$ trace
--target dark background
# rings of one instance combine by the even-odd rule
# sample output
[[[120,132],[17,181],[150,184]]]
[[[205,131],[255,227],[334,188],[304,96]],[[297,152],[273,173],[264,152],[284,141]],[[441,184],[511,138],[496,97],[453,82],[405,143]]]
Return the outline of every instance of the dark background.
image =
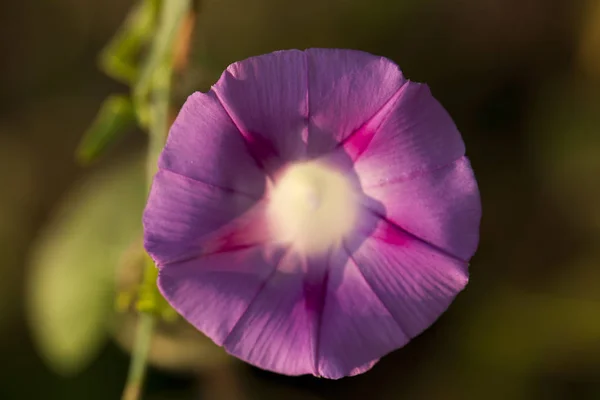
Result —
[[[207,342],[181,324],[160,331],[169,340],[155,343],[146,399],[449,399],[600,399],[600,5],[599,1],[499,0],[205,0],[199,5],[189,71],[178,79],[178,97],[209,86],[229,63],[249,56],[286,48],[327,47],[357,48],[394,59],[410,79],[426,82],[454,119],[463,135],[480,186],[483,208],[480,249],[472,261],[470,284],[438,322],[406,347],[385,358],[368,374],[335,382],[309,378],[284,378],[225,360]],[[4,0],[0,6],[0,399],[118,399],[127,373],[130,324],[106,313],[94,332],[78,336],[86,339],[70,353],[49,349],[44,337],[51,332],[52,311],[42,320],[36,312],[36,296],[50,280],[39,276],[47,262],[40,247],[51,238],[77,238],[78,260],[64,261],[56,255],[54,275],[68,287],[104,287],[106,279],[87,274],[88,263],[104,262],[106,270],[114,271],[114,263],[103,261],[106,242],[93,239],[96,233],[61,235],[61,217],[84,201],[71,195],[73,189],[85,185],[104,211],[82,211],[83,219],[122,212],[135,222],[144,197],[135,193],[131,212],[118,196],[128,196],[129,176],[144,179],[127,160],[139,160],[147,140],[141,131],[133,131],[90,168],[78,166],[72,154],[105,95],[128,90],[98,70],[96,56],[118,27],[133,2],[117,0]],[[92,290],[64,304],[87,305],[88,300],[109,308],[112,300],[92,300]],[[49,289],[48,308],[67,289]],[[115,225],[108,220],[102,234],[113,239]],[[73,313],[74,326],[88,315]],[[118,190],[110,184],[124,178]]]

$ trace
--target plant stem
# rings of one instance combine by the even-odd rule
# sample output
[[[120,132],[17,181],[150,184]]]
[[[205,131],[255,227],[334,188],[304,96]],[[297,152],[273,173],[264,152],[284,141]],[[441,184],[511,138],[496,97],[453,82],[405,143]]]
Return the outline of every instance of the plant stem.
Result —
[[[190,9],[190,0],[171,0],[161,2],[158,24],[151,49],[138,81],[133,90],[134,103],[142,124],[147,123],[148,127],[149,140],[147,162],[147,179],[149,190],[157,167],[157,161],[167,136],[169,125],[168,119],[171,82],[174,58],[173,49],[183,22]],[[149,256],[144,268],[144,277],[140,291],[140,302],[144,303],[144,309],[140,310],[130,368],[122,400],[139,400],[141,395],[148,357],[160,295],[156,286],[156,267]]]
[[[135,400],[139,399],[143,387],[148,354],[149,352],[153,329],[155,320],[153,315],[146,312],[141,312],[138,317],[135,343],[130,364],[127,382],[122,396],[122,400]]]

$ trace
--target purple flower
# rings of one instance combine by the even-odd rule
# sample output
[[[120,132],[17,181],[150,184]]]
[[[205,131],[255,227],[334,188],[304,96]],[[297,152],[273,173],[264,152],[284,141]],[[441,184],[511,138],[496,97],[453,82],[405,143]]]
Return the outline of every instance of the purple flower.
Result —
[[[391,60],[356,51],[314,49],[276,52],[232,64],[208,93],[191,94],[173,125],[160,160],[144,216],[145,246],[159,268],[158,286],[169,303],[193,325],[233,355],[263,369],[289,375],[312,374],[330,379],[366,372],[385,354],[401,347],[433,323],[468,282],[468,261],[476,251],[481,210],[477,185],[460,134],[448,114],[432,96],[427,86],[409,81]]]

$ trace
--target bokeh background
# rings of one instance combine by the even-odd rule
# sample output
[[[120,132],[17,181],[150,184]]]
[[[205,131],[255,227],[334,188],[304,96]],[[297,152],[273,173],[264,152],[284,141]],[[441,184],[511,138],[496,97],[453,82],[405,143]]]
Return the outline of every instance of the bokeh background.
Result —
[[[182,322],[161,325],[153,346],[145,399],[429,399],[600,399],[600,0],[202,0],[198,5],[188,72],[178,77],[175,105],[187,94],[209,86],[229,63],[249,56],[286,48],[341,47],[361,49],[394,59],[410,79],[427,82],[461,128],[480,186],[484,210],[479,251],[471,262],[471,283],[438,322],[404,348],[383,359],[369,374],[333,382],[308,377],[288,378],[258,370],[228,358]],[[0,3],[0,399],[118,399],[127,373],[133,316],[114,313],[114,294],[136,280],[136,254],[130,254],[140,235],[139,216],[144,203],[144,134],[134,128],[93,165],[84,168],[76,163],[73,152],[106,95],[128,89],[100,73],[96,56],[124,19],[132,0],[19,0]]]

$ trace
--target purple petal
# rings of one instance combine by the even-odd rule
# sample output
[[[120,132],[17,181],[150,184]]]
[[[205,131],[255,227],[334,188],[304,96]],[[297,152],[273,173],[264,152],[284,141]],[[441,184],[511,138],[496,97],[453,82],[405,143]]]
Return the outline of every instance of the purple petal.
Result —
[[[358,51],[331,49],[310,49],[306,51],[308,60],[310,117],[309,146],[312,155],[319,155],[331,150],[370,120],[379,115],[388,103],[406,82],[397,65],[385,58]]]
[[[248,194],[258,199],[262,197],[265,185],[265,175],[259,168],[251,155],[243,138],[223,108],[213,94],[205,94],[197,92],[189,97],[180,112],[171,128],[165,147],[161,154],[158,167],[210,185]]]
[[[247,219],[255,214],[246,215],[256,204],[256,200],[248,196],[200,182],[166,170],[159,170],[154,179],[143,217],[145,248],[159,266],[195,256],[206,251],[214,251],[214,236],[243,216]]]
[[[234,252],[218,253],[173,264],[159,271],[158,285],[161,292],[171,305],[193,325],[212,339],[219,345],[223,345],[228,336],[247,309],[249,304],[273,272],[277,256],[266,257],[260,247],[253,247]]]
[[[287,252],[277,265],[277,270],[272,274],[249,304],[245,312],[229,335],[224,344],[225,350],[241,359],[261,368],[287,375],[315,374],[315,325],[317,314],[307,305],[306,288],[303,270],[303,261],[297,256]]]
[[[415,337],[432,324],[448,307],[459,292],[466,286],[468,279],[467,263],[454,257],[405,231],[384,219],[380,219],[376,230],[361,243],[350,256],[374,293],[391,314],[401,330],[409,338]]]
[[[277,52],[257,57],[253,57],[230,65],[212,89],[221,102],[241,134],[249,145],[254,156],[267,171],[274,171],[285,161],[290,161],[302,158],[305,153],[305,142],[307,131],[308,104],[307,103],[306,58],[303,52],[295,50]]]
[[[339,254],[332,259],[321,321],[318,347],[319,351],[319,374],[327,378],[336,379],[364,372],[372,367],[379,358],[407,343],[409,339],[396,322],[385,304],[377,297],[352,259],[346,254]],[[369,265],[368,268],[377,268],[377,265]]]
[[[388,219],[414,235],[441,248],[459,258],[467,260],[474,254],[478,244],[481,206],[477,185],[467,157],[462,157],[450,165],[426,173],[395,181],[389,181],[381,185],[363,188],[365,193],[385,206],[385,214]]]
[[[381,356],[401,346],[408,341],[383,304],[372,292],[354,265],[341,269],[329,268],[322,260],[311,260],[289,253],[281,255],[275,252],[269,257],[264,256],[263,248],[255,247],[234,252],[214,254],[180,263],[171,264],[160,271],[158,284],[162,294],[189,322],[233,355],[263,369],[289,375],[311,374],[335,379],[364,372],[372,367]],[[347,263],[349,258],[341,253],[340,262]],[[332,279],[326,279],[330,269]]]
[[[160,272],[158,284],[164,296],[187,320],[233,355],[261,368],[289,375],[315,374],[314,330],[316,318],[314,313],[309,311],[306,305],[303,266],[298,258],[290,254],[265,256],[261,247],[234,252],[217,254],[180,264],[171,265]]]
[[[408,82],[400,91],[392,110],[381,122],[365,150],[361,154],[354,168],[364,187],[385,183],[391,180],[402,179],[414,174],[422,173],[450,164],[464,155],[465,149],[461,136],[449,115],[431,94],[426,85]]]

